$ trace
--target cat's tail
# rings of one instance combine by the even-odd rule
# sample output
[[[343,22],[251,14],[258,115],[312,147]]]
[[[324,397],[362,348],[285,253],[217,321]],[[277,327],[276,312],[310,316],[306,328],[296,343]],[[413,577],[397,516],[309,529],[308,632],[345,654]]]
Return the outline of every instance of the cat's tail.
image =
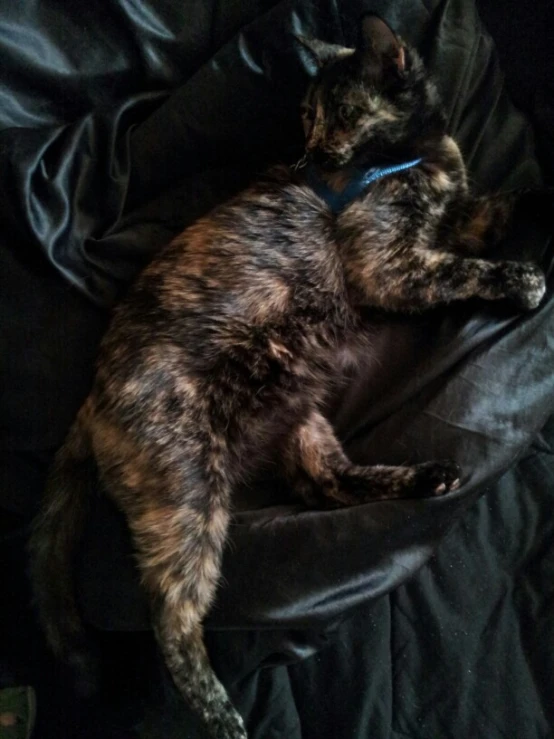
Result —
[[[29,544],[31,584],[40,622],[43,628],[49,645],[55,654],[75,670],[81,691],[87,693],[93,689],[94,681],[93,658],[86,641],[75,598],[74,585],[74,554],[82,533],[90,496],[90,488],[94,480],[94,466],[89,436],[85,422],[86,404],[71,429],[65,442],[58,452],[49,475],[40,512],[34,522]]]

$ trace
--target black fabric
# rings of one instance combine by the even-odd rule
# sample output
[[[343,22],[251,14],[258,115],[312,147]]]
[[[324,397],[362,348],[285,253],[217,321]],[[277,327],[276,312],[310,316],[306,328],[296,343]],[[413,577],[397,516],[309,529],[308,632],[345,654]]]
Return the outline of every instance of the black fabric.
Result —
[[[360,462],[399,463],[454,456],[465,470],[461,490],[442,499],[373,504],[349,511],[309,512],[285,502],[269,480],[240,495],[218,600],[208,621],[210,654],[256,737],[426,737],[548,737],[552,655],[552,619],[548,611],[552,578],[551,530],[547,515],[552,499],[551,432],[538,436],[554,409],[551,225],[532,212],[520,214],[513,234],[497,255],[539,260],[549,275],[548,298],[538,310],[522,317],[505,306],[463,305],[412,318],[368,314],[374,335],[374,353],[328,408],[350,455]],[[535,75],[533,92],[519,96],[535,119],[538,149],[530,122],[509,101],[490,37],[484,32],[471,0],[310,2],[175,3],[168,0],[91,4],[0,0],[3,105],[0,110],[0,269],[1,323],[0,506],[26,519],[36,508],[47,468],[89,386],[95,352],[111,306],[140,267],[170,236],[247,182],[258,169],[275,160],[296,161],[302,148],[297,106],[310,74],[290,32],[301,30],[333,41],[353,43],[362,10],[377,11],[420,50],[436,77],[447,108],[450,129],[461,145],[478,191],[539,184],[554,159],[548,79]],[[100,495],[92,512],[79,569],[79,595],[88,624],[102,631],[141,631],[148,628],[147,611],[136,580],[128,538],[121,518]],[[505,46],[507,64],[528,71],[534,61],[511,56]],[[548,36],[546,17],[533,26]],[[174,724],[188,723],[175,707]]]
[[[554,566],[552,507],[554,500],[553,422],[537,440],[525,457],[495,484],[488,487],[479,502],[470,508],[446,537],[428,566],[390,595],[357,609],[315,656],[297,664],[260,672],[235,683],[235,700],[248,717],[254,739],[362,737],[377,739],[491,737],[551,737],[554,723],[553,689],[554,627],[552,616],[552,589]]]

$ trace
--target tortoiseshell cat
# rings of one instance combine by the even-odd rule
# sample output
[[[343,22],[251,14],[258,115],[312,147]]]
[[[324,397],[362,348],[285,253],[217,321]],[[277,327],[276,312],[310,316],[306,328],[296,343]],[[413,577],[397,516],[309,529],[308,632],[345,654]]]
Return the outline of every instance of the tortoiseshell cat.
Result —
[[[457,487],[460,473],[455,462],[430,462],[407,467],[355,466],[349,461],[320,409],[337,374],[340,351],[364,352],[359,308],[375,306],[393,311],[412,312],[474,296],[489,300],[509,298],[522,310],[537,307],[545,290],[543,273],[530,263],[484,261],[478,255],[483,246],[503,237],[516,196],[471,197],[459,148],[447,134],[436,90],[427,79],[418,53],[398,39],[381,20],[371,15],[362,22],[362,42],[358,51],[308,39],[300,40],[320,69],[304,103],[307,168],[277,168],[260,181],[183,232],[144,271],[117,310],[101,348],[94,386],[56,459],[31,544],[34,587],[48,639],[57,653],[77,664],[81,658],[81,627],[71,588],[71,553],[84,519],[95,463],[105,490],[127,517],[144,586],[150,598],[154,630],[177,687],[203,718],[213,739],[238,739],[246,736],[242,721],[210,667],[203,642],[202,621],[214,597],[235,487],[270,459],[279,459],[290,486],[310,504],[352,505],[380,499],[440,495]]]

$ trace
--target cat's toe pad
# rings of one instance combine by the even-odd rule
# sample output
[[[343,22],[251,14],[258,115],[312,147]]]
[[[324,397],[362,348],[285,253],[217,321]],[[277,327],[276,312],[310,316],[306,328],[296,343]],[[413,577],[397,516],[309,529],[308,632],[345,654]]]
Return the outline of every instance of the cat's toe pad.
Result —
[[[460,478],[461,470],[459,466],[456,462],[449,460],[444,461],[423,463],[417,466],[416,479],[416,486],[418,493],[423,496],[439,496],[457,490],[460,486]]]

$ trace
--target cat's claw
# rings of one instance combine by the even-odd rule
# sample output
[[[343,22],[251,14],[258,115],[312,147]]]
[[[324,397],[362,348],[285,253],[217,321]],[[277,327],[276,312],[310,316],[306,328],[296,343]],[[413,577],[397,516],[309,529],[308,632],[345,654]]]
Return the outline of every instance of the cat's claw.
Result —
[[[423,463],[417,466],[416,480],[415,483],[416,495],[427,496],[440,496],[446,493],[456,491],[460,486],[460,467],[455,461],[445,460],[447,461]]]
[[[448,487],[447,484],[443,482],[438,485],[434,492],[435,495],[438,496],[443,494],[447,492],[451,492],[457,490],[460,486],[460,482],[459,477],[451,483]]]

